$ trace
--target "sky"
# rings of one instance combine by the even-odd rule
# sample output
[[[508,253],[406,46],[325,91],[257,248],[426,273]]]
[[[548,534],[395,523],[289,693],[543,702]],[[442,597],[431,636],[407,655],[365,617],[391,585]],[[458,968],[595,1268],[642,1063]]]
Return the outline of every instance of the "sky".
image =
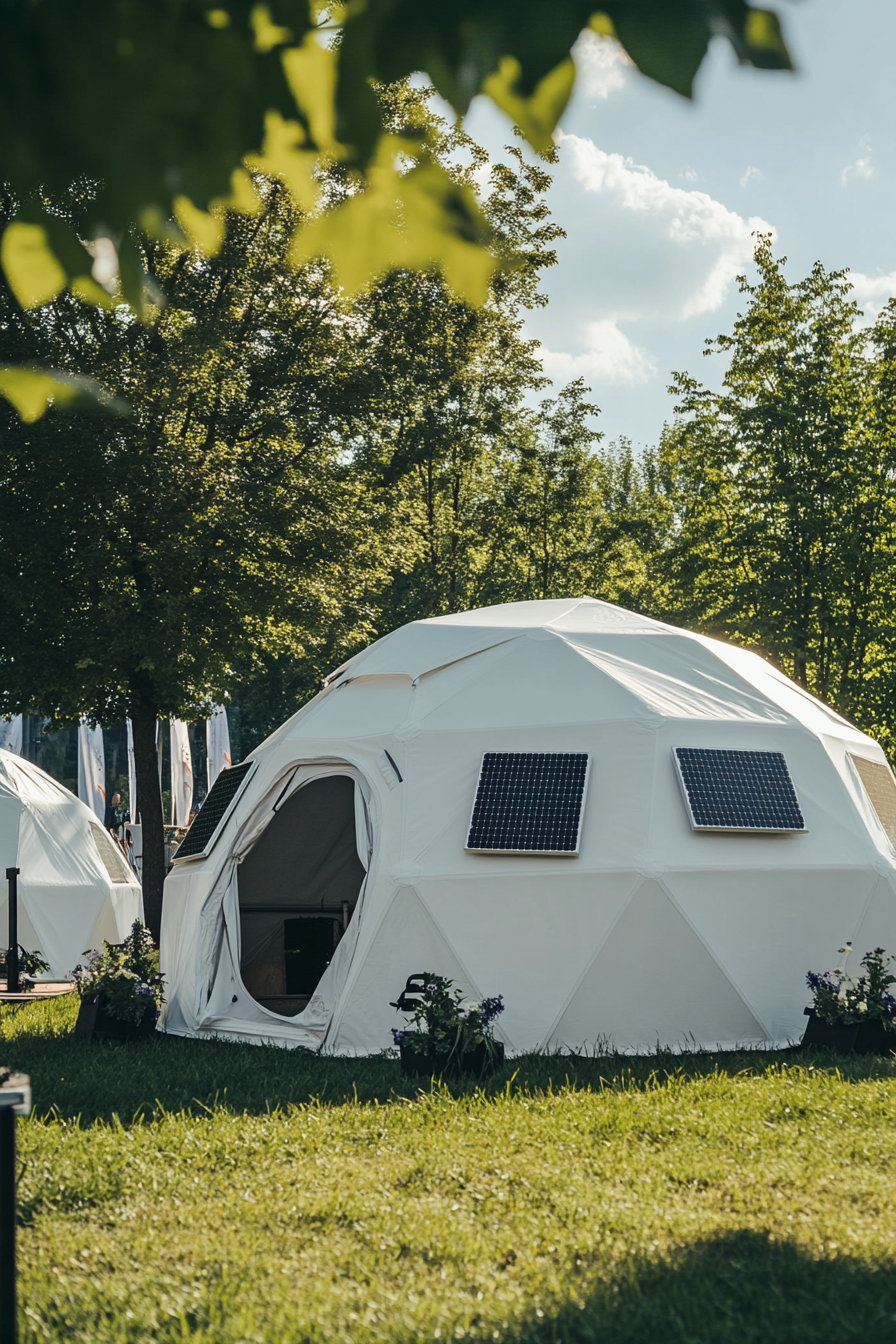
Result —
[[[858,302],[871,318],[896,290],[896,3],[885,0],[774,0],[798,72],[790,75],[739,68],[727,42],[716,40],[699,74],[693,103],[659,87],[634,70],[615,43],[589,36],[577,48],[578,83],[558,133],[559,158],[549,199],[553,215],[568,235],[557,244],[558,263],[543,276],[549,306],[530,315],[526,331],[541,342],[545,368],[556,388],[583,376],[602,412],[597,423],[609,441],[625,436],[638,445],[655,445],[675,403],[667,390],[672,370],[685,370],[714,387],[724,375],[723,356],[703,357],[704,339],[729,330],[745,298],[738,293],[736,275],[752,272],[753,233],[772,233],[775,252],[788,257],[787,276],[796,282],[820,259],[829,270],[849,267]],[[466,129],[496,157],[511,137],[508,122],[481,97],[471,108]]]

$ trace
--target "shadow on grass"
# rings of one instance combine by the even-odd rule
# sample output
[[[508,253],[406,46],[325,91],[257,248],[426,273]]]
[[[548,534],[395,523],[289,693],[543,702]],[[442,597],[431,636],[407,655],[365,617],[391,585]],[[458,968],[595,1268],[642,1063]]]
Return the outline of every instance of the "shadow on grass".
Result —
[[[619,1277],[579,1303],[574,1303],[504,1336],[514,1344],[599,1340],[601,1344],[768,1344],[892,1344],[896,1336],[896,1264],[875,1267],[825,1249],[818,1260],[793,1244],[771,1240],[765,1233],[742,1230],[694,1244],[657,1263],[626,1263]]]
[[[402,1077],[397,1059],[385,1054],[361,1059],[315,1055],[309,1051],[163,1036],[126,1044],[86,1041],[72,1036],[78,1002],[73,998],[0,1009],[0,1062],[31,1074],[37,1116],[54,1113],[63,1119],[110,1120],[116,1114],[123,1122],[164,1112],[202,1112],[219,1104],[240,1113],[260,1113],[314,1099],[323,1104],[385,1102],[397,1097],[412,1098],[433,1088],[433,1079]],[[896,1077],[896,1056],[839,1056],[830,1051],[789,1051],[774,1052],[660,1053],[636,1058],[621,1055],[531,1054],[509,1060],[503,1069],[483,1080],[468,1078],[445,1083],[450,1094],[519,1092],[544,1093],[560,1088],[638,1090],[675,1078],[694,1079],[717,1073],[726,1076],[762,1075],[770,1068],[784,1070],[795,1066],[839,1074],[849,1080]]]

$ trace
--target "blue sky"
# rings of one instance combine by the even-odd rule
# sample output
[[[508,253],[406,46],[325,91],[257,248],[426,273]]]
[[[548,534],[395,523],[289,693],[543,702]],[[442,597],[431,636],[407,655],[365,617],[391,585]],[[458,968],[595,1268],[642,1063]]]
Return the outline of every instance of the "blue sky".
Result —
[[[724,371],[720,357],[703,358],[703,340],[729,329],[741,303],[734,277],[750,267],[753,231],[774,232],[776,253],[787,254],[789,278],[798,280],[818,258],[829,268],[850,267],[859,302],[872,316],[896,289],[896,96],[896,4],[891,0],[776,0],[799,73],[785,76],[738,68],[727,43],[717,41],[701,71],[693,104],[661,89],[627,65],[614,44],[595,38],[579,43],[577,91],[562,120],[550,207],[569,237],[558,245],[559,264],[544,276],[550,306],[532,315],[528,331],[541,341],[546,368],[558,385],[583,375],[602,409],[599,425],[610,440],[625,434],[637,444],[655,444],[674,403],[666,390],[671,369],[683,369],[716,386]],[[507,122],[482,98],[471,108],[467,129],[496,156],[509,138]]]

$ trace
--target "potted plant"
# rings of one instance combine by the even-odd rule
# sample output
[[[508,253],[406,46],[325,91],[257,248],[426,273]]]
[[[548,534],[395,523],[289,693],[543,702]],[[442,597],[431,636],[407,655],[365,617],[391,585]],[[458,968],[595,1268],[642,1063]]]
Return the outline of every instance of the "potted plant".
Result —
[[[19,944],[18,949],[18,963],[20,980],[19,985],[20,992],[26,992],[33,988],[33,978],[49,971],[50,965],[42,956],[39,950],[28,952]],[[8,991],[9,959],[8,950],[4,955],[4,974],[7,979],[7,989]],[[25,980],[31,981],[26,985]]]
[[[393,1030],[393,1042],[399,1047],[402,1070],[406,1075],[469,1074],[481,1076],[500,1066],[504,1059],[504,1045],[494,1039],[494,1021],[504,1009],[503,996],[497,996],[470,1003],[463,1002],[463,996],[450,979],[431,973],[422,973],[409,978],[405,989],[392,1006],[411,1014],[408,1026]]]
[[[149,930],[137,920],[121,945],[104,942],[102,951],[85,952],[87,962],[72,971],[81,1001],[75,1034],[102,1039],[126,1040],[151,1035],[155,1030],[163,997],[163,982],[158,970],[158,955]]]
[[[882,947],[866,953],[861,962],[864,972],[859,978],[847,975],[845,967],[853,946],[848,942],[840,950],[842,964],[830,971],[807,973],[807,983],[814,996],[813,1006],[804,1010],[809,1019],[801,1047],[823,1047],[845,1052],[868,1053],[885,1053],[896,1047],[896,999],[889,988],[896,980],[887,970],[891,959]]]

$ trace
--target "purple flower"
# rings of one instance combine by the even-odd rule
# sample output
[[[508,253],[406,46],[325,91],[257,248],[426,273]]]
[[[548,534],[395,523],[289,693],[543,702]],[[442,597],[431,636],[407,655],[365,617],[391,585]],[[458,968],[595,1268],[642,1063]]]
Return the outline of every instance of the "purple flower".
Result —
[[[392,1029],[393,1041],[394,1045],[400,1046],[404,1036],[404,1031],[399,1029]]]
[[[896,1018],[896,996],[888,992],[884,992],[881,996],[881,1003],[887,1015],[892,1018]]]
[[[806,978],[808,987],[815,993],[820,989],[826,989],[837,995],[841,986],[841,979],[835,972],[829,971],[818,973],[809,971]]]
[[[480,1004],[479,1009],[480,1020],[483,1027],[488,1026],[498,1015],[504,1011],[503,995],[499,995],[483,999]]]
[[[143,983],[138,983],[135,987],[134,991],[136,995],[147,997],[153,997],[153,990],[150,985]]]

